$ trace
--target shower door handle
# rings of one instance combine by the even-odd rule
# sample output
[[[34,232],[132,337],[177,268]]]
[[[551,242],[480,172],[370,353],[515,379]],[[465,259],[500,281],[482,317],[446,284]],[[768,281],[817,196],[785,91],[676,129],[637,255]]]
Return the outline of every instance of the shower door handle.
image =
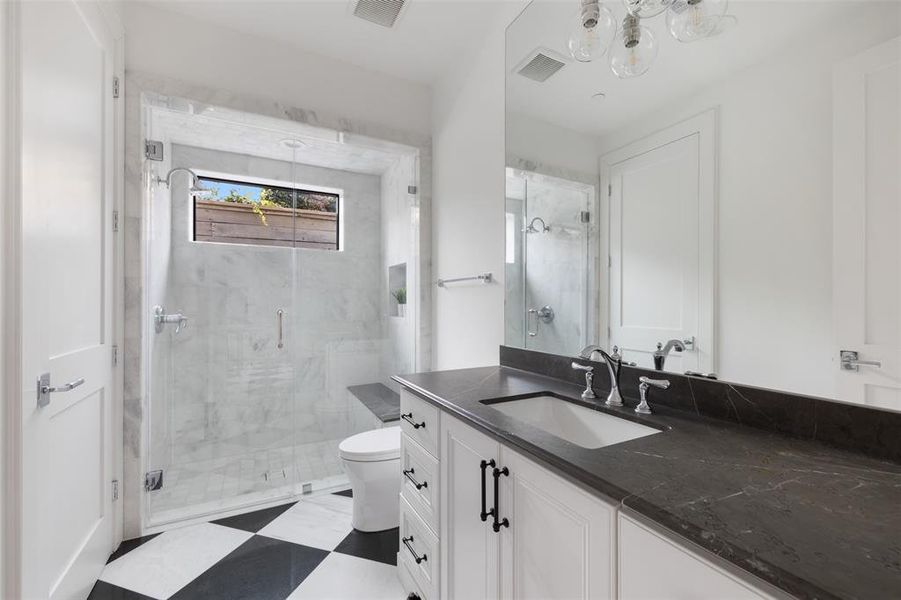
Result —
[[[276,315],[277,313],[277,323],[278,335],[277,348],[281,350],[284,346],[283,341],[283,323],[284,309],[278,309]]]

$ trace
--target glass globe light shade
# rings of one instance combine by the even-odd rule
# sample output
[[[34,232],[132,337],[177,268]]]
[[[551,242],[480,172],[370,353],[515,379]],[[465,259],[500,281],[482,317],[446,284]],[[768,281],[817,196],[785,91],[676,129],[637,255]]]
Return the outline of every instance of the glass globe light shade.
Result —
[[[611,12],[596,0],[588,0],[582,2],[580,13],[572,28],[568,43],[569,54],[577,61],[582,62],[590,62],[603,56],[607,50],[616,32],[616,23]]]
[[[648,18],[656,16],[662,13],[675,0],[623,0],[624,5],[629,13],[642,18]]]
[[[728,0],[677,0],[670,5],[666,18],[667,27],[671,35],[680,42],[689,43],[709,38],[719,34],[735,20],[724,15],[728,5]]]
[[[656,39],[650,30],[640,25],[640,19],[630,14],[625,17],[621,31],[615,38],[610,56],[610,68],[620,78],[630,78],[639,76],[647,72],[657,55],[658,49]]]

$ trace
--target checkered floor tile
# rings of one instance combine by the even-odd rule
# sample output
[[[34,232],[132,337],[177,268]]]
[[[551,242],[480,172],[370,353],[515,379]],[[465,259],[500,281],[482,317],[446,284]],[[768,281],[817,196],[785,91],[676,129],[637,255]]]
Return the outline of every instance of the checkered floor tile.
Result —
[[[303,499],[294,503],[172,530],[157,535],[124,542],[112,556],[88,600],[227,600],[346,599],[371,598],[400,599],[404,597],[395,569],[398,546],[398,529],[375,533],[361,533],[351,528],[352,498],[346,492]]]

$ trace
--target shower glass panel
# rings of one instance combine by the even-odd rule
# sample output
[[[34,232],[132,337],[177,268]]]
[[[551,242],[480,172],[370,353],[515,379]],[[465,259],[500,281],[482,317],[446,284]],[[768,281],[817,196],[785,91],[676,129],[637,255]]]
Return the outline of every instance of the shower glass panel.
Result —
[[[148,139],[163,142],[163,161],[147,161],[149,230],[147,304],[158,313],[184,315],[184,327],[168,324],[157,326],[153,314],[150,321],[150,487],[160,487],[148,493],[148,525],[156,525],[248,504],[265,502],[292,494],[297,475],[294,465],[294,429],[295,353],[291,328],[294,313],[296,260],[290,236],[294,228],[293,197],[287,205],[260,210],[258,189],[213,181],[260,178],[268,183],[293,182],[293,150],[275,147],[270,158],[247,157],[203,133],[218,125],[212,117],[163,105],[146,109],[145,124]],[[201,195],[190,193],[192,177],[184,172],[174,175],[169,188],[153,179],[175,167],[190,168],[200,176],[201,185],[212,191]],[[242,124],[244,134],[260,138],[267,133]],[[154,481],[156,471],[162,471],[161,481]]]
[[[142,112],[145,140],[159,142],[160,153],[144,161],[145,276],[142,302],[144,321],[145,449],[142,460],[149,477],[143,525],[150,527],[348,487],[337,445],[349,435],[388,425],[366,406],[366,393],[382,399],[398,391],[390,375],[415,371],[419,309],[418,151],[408,146],[170,97],[144,94]],[[184,168],[172,176],[171,189],[159,181],[174,167]],[[156,327],[157,313],[173,321]],[[190,189],[194,184],[208,189],[202,196]]]
[[[507,227],[506,270],[506,344],[557,354],[573,354],[586,341],[588,328],[589,248],[590,221],[594,202],[594,189],[591,185],[514,169],[507,169],[506,223]]]

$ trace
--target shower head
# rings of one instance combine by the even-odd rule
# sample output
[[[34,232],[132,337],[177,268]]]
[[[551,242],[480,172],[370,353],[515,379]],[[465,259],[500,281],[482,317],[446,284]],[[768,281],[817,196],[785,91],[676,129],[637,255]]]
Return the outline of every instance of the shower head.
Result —
[[[536,217],[531,220],[528,226],[524,230],[524,232],[529,234],[534,233],[546,233],[550,231],[550,227],[546,225],[545,221],[540,217]],[[540,227],[536,227],[535,224],[536,222],[540,222]]]
[[[199,176],[190,169],[183,167],[176,167],[169,171],[165,179],[161,178],[157,176],[156,181],[159,184],[165,184],[166,188],[171,187],[172,176],[178,172],[183,172],[188,173],[191,177],[191,184],[189,188],[189,193],[193,196],[206,196],[211,195],[212,191],[201,186],[199,182]]]

